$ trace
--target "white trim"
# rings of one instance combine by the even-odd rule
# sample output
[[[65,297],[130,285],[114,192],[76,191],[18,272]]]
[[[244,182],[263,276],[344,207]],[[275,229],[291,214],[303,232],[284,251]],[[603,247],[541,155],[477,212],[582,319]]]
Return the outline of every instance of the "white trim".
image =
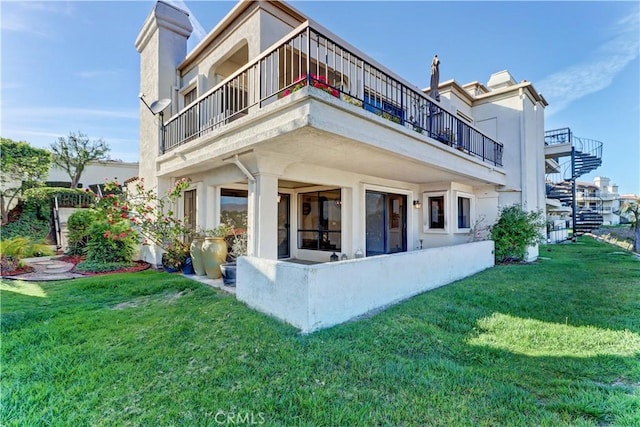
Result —
[[[187,84],[178,89],[179,97],[180,109],[177,111],[181,111],[190,104],[185,104],[185,95],[191,91],[195,89],[196,91],[196,95],[195,100],[190,103],[194,103],[199,97],[197,89],[198,89],[198,76],[193,77]]]
[[[453,195],[453,199],[454,209],[452,209],[453,215],[454,233],[467,234],[471,232],[472,225],[475,223],[477,217],[476,208],[476,195],[462,191],[454,190]],[[466,198],[470,200],[470,204],[469,221],[470,227],[466,228],[458,228],[458,198],[461,197]]]
[[[449,228],[451,214],[450,203],[450,190],[444,190],[442,191],[435,191],[423,192],[423,200],[422,204],[423,214],[422,216],[423,220],[423,232],[430,234],[449,234],[450,226]],[[430,228],[429,211],[429,197],[443,197],[444,203],[444,229],[436,228]]]

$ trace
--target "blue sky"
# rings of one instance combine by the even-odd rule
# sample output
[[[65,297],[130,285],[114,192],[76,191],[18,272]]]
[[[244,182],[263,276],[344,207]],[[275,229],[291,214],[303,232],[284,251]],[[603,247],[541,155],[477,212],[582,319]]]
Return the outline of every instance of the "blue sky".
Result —
[[[639,27],[640,5],[636,2],[339,2],[292,1],[291,5],[419,87],[428,87],[430,60],[435,53],[439,55],[441,81],[454,79],[461,83],[473,81],[487,82],[491,73],[506,69],[518,80],[530,80],[550,103],[545,116],[545,129],[571,127],[575,135],[604,142],[604,162],[600,169],[580,180],[591,181],[595,175],[608,176],[620,186],[620,193],[640,193],[640,31]],[[134,162],[138,158],[139,58],[134,46],[136,37],[154,1],[68,2],[23,2],[1,1],[1,111],[0,134],[4,137],[26,141],[43,148],[72,131],[81,131],[93,138],[103,138],[111,148],[113,158]],[[173,1],[179,5],[186,5],[197,22],[190,45],[195,46],[196,39],[211,29],[236,3],[225,1]]]

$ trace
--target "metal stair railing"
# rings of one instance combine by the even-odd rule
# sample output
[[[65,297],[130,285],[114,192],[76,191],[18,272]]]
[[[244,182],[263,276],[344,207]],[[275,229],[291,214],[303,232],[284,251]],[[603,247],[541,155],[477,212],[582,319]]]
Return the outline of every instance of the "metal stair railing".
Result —
[[[577,216],[576,193],[576,179],[598,168],[602,163],[602,149],[603,143],[596,140],[574,136],[569,128],[562,128],[553,130],[545,131],[544,141],[546,145],[564,144],[571,143],[571,156],[570,160],[561,164],[561,176],[564,182],[571,182],[571,204],[572,210],[573,232],[574,240],[576,235]],[[566,198],[565,197],[559,199],[564,206]],[[549,191],[549,187],[547,187],[547,195],[551,195],[553,190]]]

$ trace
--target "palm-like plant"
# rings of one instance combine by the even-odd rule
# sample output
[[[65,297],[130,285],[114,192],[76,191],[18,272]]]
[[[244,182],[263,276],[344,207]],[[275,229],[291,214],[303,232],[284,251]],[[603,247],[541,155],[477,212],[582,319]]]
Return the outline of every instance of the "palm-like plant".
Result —
[[[621,213],[627,215],[631,222],[631,226],[634,230],[634,237],[633,252],[640,252],[640,197],[634,201],[624,203],[621,208]]]
[[[21,259],[37,256],[53,255],[53,251],[50,245],[44,242],[34,242],[30,239],[25,237],[14,237],[16,238],[7,239],[0,241],[0,261],[1,269],[9,271],[21,266],[22,266]]]

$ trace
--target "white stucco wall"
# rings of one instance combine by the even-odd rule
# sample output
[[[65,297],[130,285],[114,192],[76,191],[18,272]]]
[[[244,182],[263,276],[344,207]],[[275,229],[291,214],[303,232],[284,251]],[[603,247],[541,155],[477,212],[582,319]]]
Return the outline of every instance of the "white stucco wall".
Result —
[[[87,188],[91,185],[100,184],[105,184],[105,179],[112,180],[117,178],[118,182],[122,183],[127,179],[138,175],[138,163],[109,161],[102,163],[95,162],[87,165],[81,176],[80,182],[83,188]],[[70,182],[71,180],[67,172],[52,164],[46,181],[51,181]]]
[[[290,323],[304,332],[310,332],[338,324],[371,311],[400,301],[422,292],[450,283],[481,271],[494,265],[494,245],[491,240],[446,247],[427,249],[403,253],[313,265],[303,265],[251,257],[239,258],[236,295],[239,300],[258,310]]]

